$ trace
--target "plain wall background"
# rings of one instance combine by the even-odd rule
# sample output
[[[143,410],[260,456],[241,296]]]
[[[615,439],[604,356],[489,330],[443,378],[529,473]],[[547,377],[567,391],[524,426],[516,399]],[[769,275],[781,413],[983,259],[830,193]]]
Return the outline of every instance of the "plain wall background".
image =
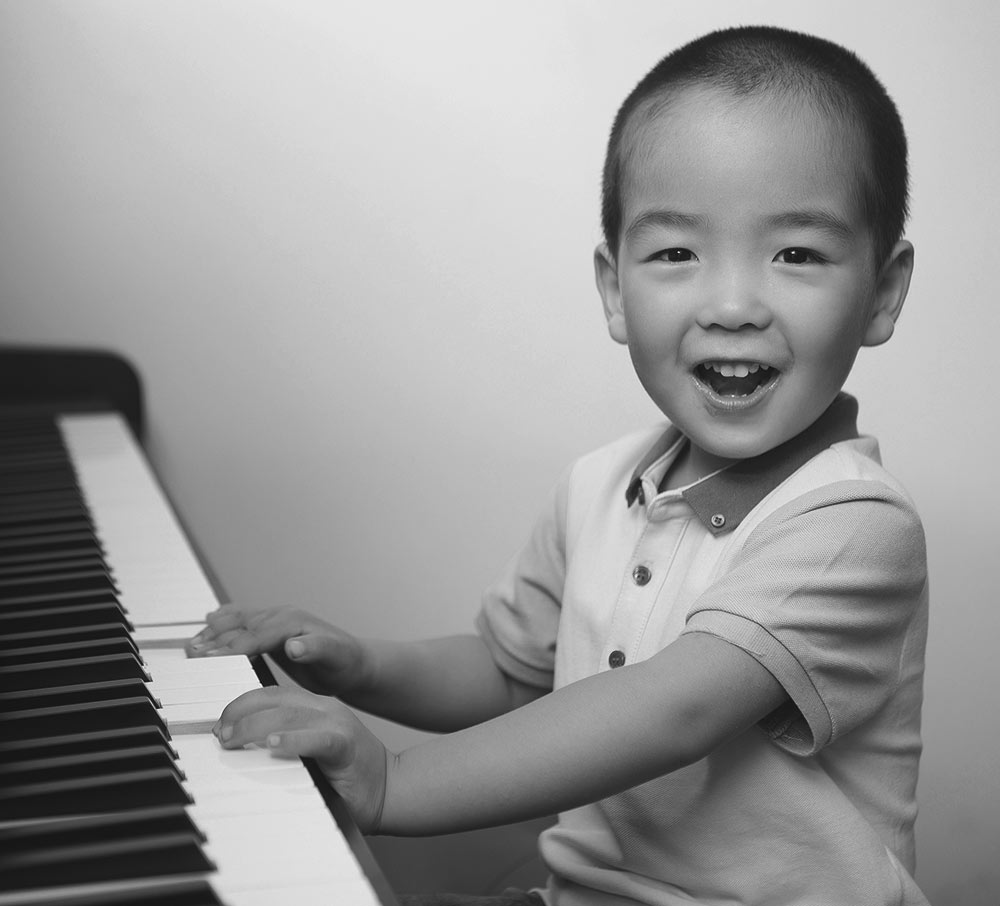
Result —
[[[896,335],[887,347],[863,351],[847,387],[862,400],[862,428],[880,436],[884,459],[912,491],[924,516],[930,548],[933,592],[918,833],[919,879],[935,904],[986,906],[1000,893],[997,687],[996,512],[996,298],[998,11],[993,2],[715,2],[420,2],[0,0],[0,341],[111,347],[130,357],[146,380],[150,456],[196,539],[234,600],[305,605],[361,633],[411,637],[470,630],[480,593],[527,533],[541,497],[572,457],[658,416],[632,376],[626,352],[607,338],[589,263],[598,231],[598,182],[605,138],[618,103],[652,64],[671,48],[711,28],[756,21],[811,31],[850,46],[873,66],[900,105],[912,146],[914,283]],[[411,737],[385,726],[393,745]]]

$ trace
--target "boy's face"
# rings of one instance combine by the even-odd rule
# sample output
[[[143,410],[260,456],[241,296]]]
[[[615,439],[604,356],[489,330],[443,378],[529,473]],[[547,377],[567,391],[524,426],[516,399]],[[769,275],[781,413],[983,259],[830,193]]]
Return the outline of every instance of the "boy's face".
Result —
[[[793,99],[739,98],[717,89],[694,87],[677,94],[665,110],[636,130],[635,147],[625,182],[622,238],[615,257],[600,247],[596,256],[597,276],[612,338],[628,345],[636,372],[653,401],[691,439],[690,462],[698,474],[771,449],[802,431],[826,409],[843,385],[860,346],[882,343],[889,337],[907,289],[913,248],[901,241],[883,267],[875,266],[870,233],[857,200],[857,170],[864,163],[851,130]]]

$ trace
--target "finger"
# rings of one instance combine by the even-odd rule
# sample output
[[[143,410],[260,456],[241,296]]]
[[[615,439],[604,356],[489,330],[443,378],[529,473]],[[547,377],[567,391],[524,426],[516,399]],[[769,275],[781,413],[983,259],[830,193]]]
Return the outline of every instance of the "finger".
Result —
[[[250,744],[264,745],[272,735],[304,729],[321,724],[326,716],[323,712],[313,707],[283,706],[257,711],[244,717],[233,724],[223,723],[220,727],[218,738],[224,748],[241,748]]]
[[[220,647],[220,637],[225,633],[239,630],[243,625],[246,619],[246,609],[224,605],[230,609],[222,613],[214,612],[206,616],[207,625],[185,644],[187,655],[196,657],[205,655]]]
[[[350,763],[352,747],[348,736],[332,727],[314,726],[305,726],[300,728],[286,727],[273,729],[264,738],[265,746],[274,754],[281,757],[310,757],[321,759],[328,770],[336,771]]]
[[[273,686],[248,691],[237,697],[224,708],[217,723],[213,728],[213,732],[220,740],[227,742],[238,739],[243,741],[234,745],[247,741],[251,732],[245,729],[237,732],[237,726],[255,714],[266,711],[285,708],[290,713],[296,709],[303,711],[321,711],[323,699],[297,688]],[[259,735],[265,731],[258,731]]]
[[[310,663],[320,661],[337,666],[345,662],[349,656],[348,645],[344,639],[329,632],[313,631],[307,631],[302,634],[287,639],[284,646],[284,652],[290,660],[301,663]]]
[[[220,632],[247,625],[261,610],[257,608],[251,608],[237,604],[225,604],[206,615],[206,623],[208,628],[216,632]]]

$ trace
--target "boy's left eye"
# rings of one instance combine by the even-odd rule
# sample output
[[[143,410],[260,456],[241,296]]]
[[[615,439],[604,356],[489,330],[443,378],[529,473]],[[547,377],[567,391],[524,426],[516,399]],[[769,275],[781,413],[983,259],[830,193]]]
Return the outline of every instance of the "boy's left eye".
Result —
[[[800,265],[810,263],[820,263],[823,259],[810,249],[801,247],[789,247],[779,252],[775,259],[781,263],[793,265]]]

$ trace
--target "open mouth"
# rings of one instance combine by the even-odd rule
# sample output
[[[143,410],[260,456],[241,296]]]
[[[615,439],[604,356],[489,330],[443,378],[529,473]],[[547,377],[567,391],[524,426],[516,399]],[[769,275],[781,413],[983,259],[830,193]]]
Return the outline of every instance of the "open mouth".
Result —
[[[769,387],[777,378],[780,372],[775,368],[763,363],[748,361],[709,361],[697,365],[694,370],[695,378],[711,390],[716,396],[734,398],[751,396]]]

